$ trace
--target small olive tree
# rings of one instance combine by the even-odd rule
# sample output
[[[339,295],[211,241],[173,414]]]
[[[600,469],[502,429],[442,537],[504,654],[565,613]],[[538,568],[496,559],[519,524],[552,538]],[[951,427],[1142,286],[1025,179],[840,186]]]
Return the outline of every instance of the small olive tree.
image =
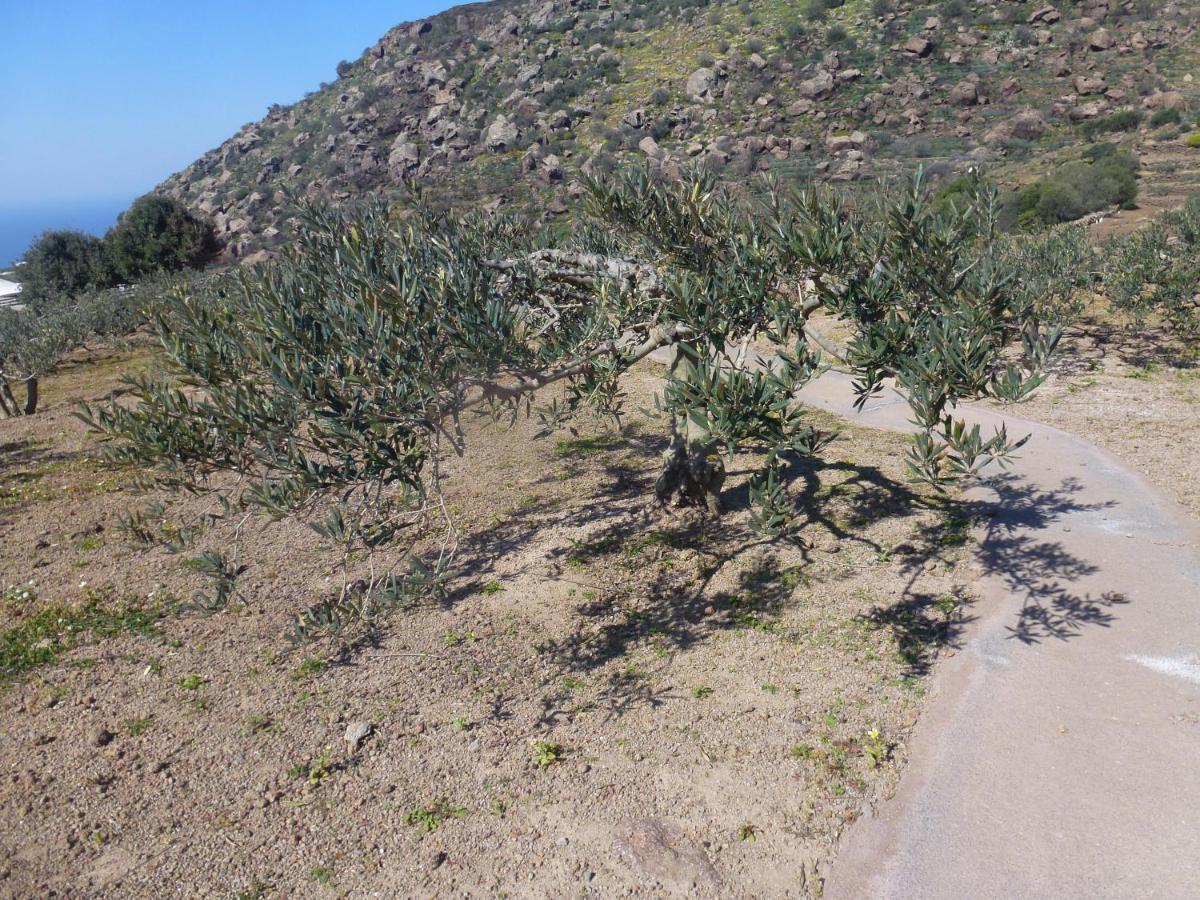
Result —
[[[214,493],[222,514],[239,522],[254,511],[299,518],[342,548],[346,562],[341,590],[302,614],[298,634],[333,629],[441,587],[454,554],[455,531],[442,496],[441,454],[465,449],[464,415],[479,409],[501,417],[534,412],[550,433],[582,412],[620,416],[622,375],[655,350],[668,349],[671,359],[659,400],[670,438],[655,489],[656,502],[693,504],[719,514],[726,456],[740,450],[757,450],[762,461],[749,484],[755,525],[777,535],[795,527],[783,473],[788,457],[817,453],[829,437],[812,426],[795,393],[822,368],[807,321],[820,308],[846,321],[854,335],[843,353],[863,402],[892,378],[911,407],[918,433],[908,460],[913,475],[943,487],[1017,447],[1002,430],[988,437],[954,417],[959,400],[983,396],[1016,401],[1034,389],[1057,339],[997,248],[995,196],[981,194],[968,206],[933,210],[919,181],[898,198],[871,208],[849,208],[835,195],[814,189],[788,195],[772,187],[765,201],[743,201],[698,171],[674,181],[635,171],[588,185],[591,222],[568,241],[547,247],[512,219],[438,216],[419,206],[397,221],[380,205],[355,214],[309,208],[299,238],[276,262],[206,289],[180,288],[155,316],[173,379],[131,378],[137,405],[106,405],[83,412],[92,426],[116,439],[109,449],[113,459],[157,470],[161,483]],[[206,569],[225,586],[242,565],[210,554]]]
[[[1116,307],[1129,313],[1140,323],[1155,314],[1177,334],[1185,338],[1193,338],[1200,334],[1200,194],[1193,194],[1181,209],[1164,214],[1146,226],[1130,234],[1109,239],[1104,248],[1103,284],[1105,291]]]
[[[140,308],[158,288],[156,284],[141,288],[130,287],[86,292],[73,297],[60,294],[40,297],[28,306],[18,310],[0,309],[0,416],[34,415],[39,405],[39,379],[53,369],[64,354],[93,338],[125,337],[144,321]],[[25,394],[21,401],[15,395],[14,386]]]

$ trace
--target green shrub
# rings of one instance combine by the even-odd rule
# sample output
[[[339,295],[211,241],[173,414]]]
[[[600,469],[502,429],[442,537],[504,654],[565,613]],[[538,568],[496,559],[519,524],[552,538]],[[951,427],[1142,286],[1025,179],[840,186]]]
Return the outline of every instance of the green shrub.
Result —
[[[1161,127],[1167,125],[1180,123],[1182,119],[1181,115],[1177,109],[1159,109],[1149,118],[1149,123],[1151,127]]]
[[[106,235],[104,241],[106,257],[117,278],[132,282],[154,272],[201,268],[215,257],[220,249],[212,224],[194,214],[177,199],[149,193],[135,201]]]
[[[1113,206],[1130,209],[1138,192],[1137,176],[1139,165],[1136,156],[1111,144],[1097,144],[1084,150],[1082,159],[1064,164],[1047,176],[1006,195],[1002,201],[1001,225],[1006,228],[1035,228],[1073,221],[1087,214]]]
[[[1187,146],[1192,148],[1196,148],[1200,147],[1200,132],[1196,132],[1189,135],[1186,140]]]
[[[1108,116],[1085,122],[1080,128],[1081,134],[1086,138],[1091,140],[1102,134],[1136,130],[1141,123],[1142,117],[1140,113],[1134,110],[1122,110]]]
[[[45,231],[24,254],[24,265],[21,269],[21,282],[27,303],[36,303],[38,299],[60,294],[73,295],[93,286],[107,284],[110,279],[105,259],[103,243],[100,239],[76,230]]]

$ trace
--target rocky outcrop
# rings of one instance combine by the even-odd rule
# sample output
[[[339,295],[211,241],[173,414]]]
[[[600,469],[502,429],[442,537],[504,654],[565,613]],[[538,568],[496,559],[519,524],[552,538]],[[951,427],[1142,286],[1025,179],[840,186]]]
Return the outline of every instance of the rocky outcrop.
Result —
[[[1006,0],[975,0],[964,18],[953,7],[894,0],[878,17],[861,8],[831,10],[828,20],[778,33],[770,0],[745,0],[745,15],[725,15],[718,35],[705,12],[664,13],[636,0],[508,0],[463,6],[423,21],[399,25],[338,71],[338,76],[293,107],[276,106],[160,187],[211,217],[242,258],[286,240],[292,226],[289,195],[339,203],[413,179],[454,203],[485,209],[520,205],[551,216],[580,184],[579,173],[648,164],[669,175],[687,160],[738,181],[787,161],[786,171],[835,181],[896,175],[935,151],[950,172],[987,158],[1003,169],[1005,153],[1057,130],[1063,144],[1086,140],[1074,123],[1104,117],[1119,109],[1200,109],[1200,84],[1158,63],[1160,51],[1194,46],[1197,27],[1172,0],[1152,18],[1132,18],[1117,0],[1081,0],[1067,7],[1039,1],[1020,13]]]

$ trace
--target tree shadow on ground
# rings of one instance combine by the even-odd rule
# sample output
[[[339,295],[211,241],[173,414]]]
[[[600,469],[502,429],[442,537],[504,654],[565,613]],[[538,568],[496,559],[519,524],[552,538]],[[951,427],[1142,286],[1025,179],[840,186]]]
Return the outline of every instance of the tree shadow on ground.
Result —
[[[1063,339],[1064,352],[1058,353],[1052,366],[1052,371],[1059,376],[1068,377],[1083,375],[1100,370],[1104,359],[1115,359],[1126,367],[1140,369],[1156,366],[1179,368],[1195,368],[1200,360],[1193,346],[1182,340],[1163,327],[1147,325],[1138,326],[1114,324],[1094,318],[1089,318],[1067,330]]]
[[[1112,609],[1127,602],[1124,596],[1110,591],[1097,596],[1077,594],[1071,586],[1074,581],[1099,571],[1098,567],[1067,552],[1060,542],[1039,539],[1036,534],[1064,515],[1113,507],[1114,502],[1083,503],[1075,498],[1084,488],[1076,479],[1066,479],[1052,492],[1031,487],[1018,477],[1008,474],[988,479],[985,486],[995,493],[995,499],[975,502],[970,506],[985,528],[978,555],[985,574],[1000,578],[1010,592],[1024,600],[1016,622],[1009,627],[1010,637],[1028,645],[1048,639],[1066,640],[1078,636],[1086,626],[1108,627],[1117,619]]]
[[[615,717],[635,707],[656,707],[672,696],[650,668],[660,658],[665,671],[670,655],[732,630],[787,634],[779,619],[800,584],[808,585],[811,548],[796,540],[786,554],[780,541],[757,534],[744,523],[749,489],[735,471],[724,499],[730,515],[716,523],[686,509],[650,514],[647,505],[656,472],[653,463],[666,442],[659,434],[625,434],[622,453],[597,456],[610,489],[570,508],[544,500],[521,505],[493,528],[468,537],[458,559],[465,571],[487,572],[499,556],[511,557],[544,542],[546,525],[580,536],[550,550],[551,578],[575,582],[580,590],[572,633],[543,642],[539,650],[565,672],[597,671],[639,649],[650,649],[649,661],[607,672],[598,700]],[[1069,639],[1089,625],[1108,626],[1123,598],[1078,596],[1070,583],[1096,570],[1054,541],[1040,539],[1037,534],[1063,515],[1102,507],[1077,500],[1081,485],[1069,479],[1053,490],[1037,490],[1013,474],[988,479],[992,497],[965,500],[921,493],[872,466],[808,457],[791,461],[787,474],[799,519],[811,534],[819,525],[841,542],[860,545],[883,561],[898,562],[904,584],[897,601],[876,607],[860,619],[867,627],[889,631],[910,675],[924,675],[942,650],[960,647],[964,631],[976,618],[970,592],[934,593],[921,588],[921,573],[958,558],[978,525],[983,537],[976,556],[986,575],[998,577],[1024,601],[1010,632],[1028,645],[1048,638]],[[884,548],[864,531],[882,518],[910,516],[915,509],[933,513],[932,519],[901,545]],[[570,708],[570,691],[565,689],[545,698],[542,721],[550,722]],[[713,588],[714,580],[735,561],[748,558],[754,562],[737,570],[732,587]],[[544,553],[530,554],[530,573],[543,577]],[[450,595],[450,604],[480,588],[475,580]],[[558,480],[549,471],[540,482]]]

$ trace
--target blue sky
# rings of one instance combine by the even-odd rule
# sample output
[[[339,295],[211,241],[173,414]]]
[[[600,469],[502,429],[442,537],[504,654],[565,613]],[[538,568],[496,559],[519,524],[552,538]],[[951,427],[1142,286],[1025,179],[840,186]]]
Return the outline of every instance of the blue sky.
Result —
[[[452,6],[447,0],[312,0],[186,3],[175,0],[122,0],[110,2],[71,0],[0,0],[0,24],[4,37],[4,58],[0,68],[0,214],[34,222],[39,210],[60,211],[74,204],[111,206],[117,211],[250,121],[261,119],[270,103],[292,103],[324,81],[334,81],[337,62],[356,58],[390,27]],[[71,223],[45,222],[42,228]]]

